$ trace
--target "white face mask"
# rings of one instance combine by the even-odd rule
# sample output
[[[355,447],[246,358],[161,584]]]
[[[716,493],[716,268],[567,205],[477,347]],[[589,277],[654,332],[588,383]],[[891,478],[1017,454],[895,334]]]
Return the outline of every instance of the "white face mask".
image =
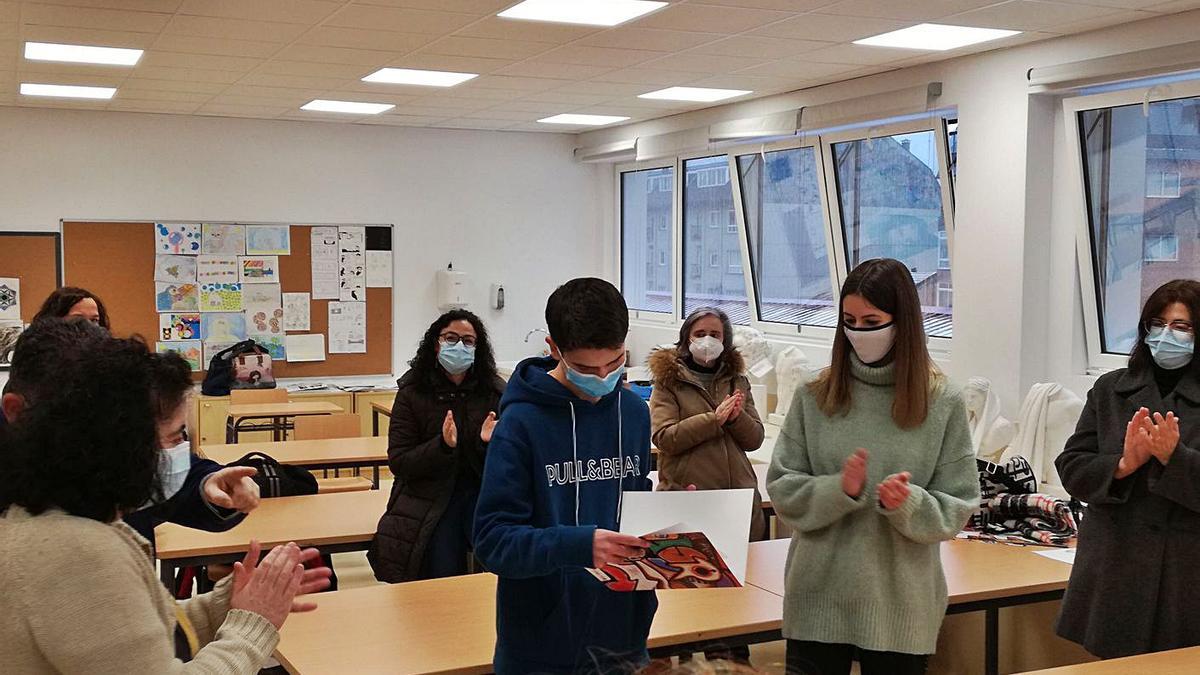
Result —
[[[161,450],[159,456],[158,479],[162,488],[162,502],[167,501],[181,490],[187,478],[191,465],[190,440],[184,440],[175,447]],[[145,508],[161,502],[152,500],[141,508]]]
[[[712,336],[705,336],[700,338],[692,339],[689,345],[690,352],[696,361],[704,365],[709,365],[716,361],[724,351],[723,342]]]
[[[883,359],[893,347],[895,340],[895,325],[890,323],[883,326],[863,329],[857,329],[843,326],[846,335],[858,357],[865,364],[873,364]]]

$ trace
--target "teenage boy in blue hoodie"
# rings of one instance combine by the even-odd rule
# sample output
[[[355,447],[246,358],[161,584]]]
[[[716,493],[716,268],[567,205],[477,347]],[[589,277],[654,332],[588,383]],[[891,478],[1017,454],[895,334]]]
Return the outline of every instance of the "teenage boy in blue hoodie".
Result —
[[[618,533],[623,491],[648,491],[652,487],[646,475],[649,466],[650,424],[647,404],[622,386],[629,315],[622,295],[612,284],[597,278],[575,279],[558,288],[547,301],[546,314],[552,358],[531,358],[518,365],[501,400],[499,420],[488,450],[474,527],[475,553],[487,569],[499,576],[497,595],[497,642],[493,665],[497,675],[541,673],[623,673],[647,663],[646,639],[658,603],[654,592],[613,592],[584,569],[640,555],[648,544],[640,538]]]

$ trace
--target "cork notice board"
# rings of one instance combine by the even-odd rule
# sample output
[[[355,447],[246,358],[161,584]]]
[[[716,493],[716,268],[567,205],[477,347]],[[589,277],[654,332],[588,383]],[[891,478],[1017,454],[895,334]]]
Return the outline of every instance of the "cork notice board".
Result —
[[[158,331],[154,281],[155,237],[153,222],[78,222],[64,221],[62,227],[65,283],[86,288],[101,298],[106,305],[115,335],[140,334],[152,342]],[[293,363],[278,361],[273,364],[275,377],[318,377],[392,374],[392,288],[368,288],[366,294],[366,328],[367,352],[362,354],[326,354],[326,361]],[[281,292],[311,292],[310,225],[290,225],[291,255],[279,256]],[[311,322],[309,331],[288,331],[292,334],[325,333],[328,348],[328,301],[313,299],[310,308]]]
[[[20,280],[20,312],[22,322],[29,323],[40,308],[47,296],[61,285],[60,236],[57,232],[0,232],[0,277],[14,277]]]

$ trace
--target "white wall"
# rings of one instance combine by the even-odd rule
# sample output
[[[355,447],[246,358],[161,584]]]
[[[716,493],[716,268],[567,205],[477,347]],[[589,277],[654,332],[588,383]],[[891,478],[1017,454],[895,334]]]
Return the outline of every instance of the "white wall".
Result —
[[[571,136],[490,132],[0,107],[0,230],[56,230],[61,219],[197,220],[356,223],[395,223],[394,369],[401,374],[422,332],[436,316],[434,273],[449,262],[471,274],[472,305],[494,333],[500,359],[525,355],[521,339],[529,329],[543,325],[544,299],[556,285],[574,276],[602,274],[609,206],[599,201],[607,170],[573,162]],[[508,305],[501,313],[487,308],[490,283],[505,283]]]
[[[829,101],[886,92],[934,81],[944,82],[939,106],[958,106],[959,142],[954,251],[955,320],[953,350],[945,367],[956,380],[977,374],[991,379],[1009,415],[1016,416],[1022,396],[1035,381],[1062,381],[1082,396],[1095,378],[1088,377],[1075,251],[1076,218],[1078,193],[1063,177],[1065,163],[1078,160],[1065,156],[1059,98],[1030,94],[1026,76],[1028,68],[1059,64],[1193,40],[1200,31],[1200,15],[1197,11],[880,74],[851,81],[636,125],[634,129],[610,129],[583,135],[578,145],[592,146],[623,137],[659,133]],[[632,341],[641,358],[651,344],[673,338],[673,330],[638,324]],[[828,348],[814,341],[805,350],[817,365],[827,363]],[[602,183],[606,201],[614,199],[612,177]]]

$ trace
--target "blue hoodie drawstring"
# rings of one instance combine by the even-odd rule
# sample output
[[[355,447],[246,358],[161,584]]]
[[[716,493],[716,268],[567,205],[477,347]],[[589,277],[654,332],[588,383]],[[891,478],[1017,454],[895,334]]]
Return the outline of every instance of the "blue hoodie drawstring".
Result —
[[[569,402],[571,414],[572,428],[572,435],[573,457],[572,469],[576,474],[575,479],[575,525],[579,527],[580,491],[580,477],[578,473],[577,437],[576,432],[576,416],[574,402]]]
[[[616,512],[616,521],[619,530],[623,500],[623,481],[624,475],[623,452],[623,418],[621,393],[618,388],[618,445],[619,461],[617,469],[618,497]],[[571,412],[573,461],[572,468],[575,473],[575,525],[579,526],[580,492],[581,477],[579,473],[579,467],[577,447],[576,416],[574,402],[568,402]]]

